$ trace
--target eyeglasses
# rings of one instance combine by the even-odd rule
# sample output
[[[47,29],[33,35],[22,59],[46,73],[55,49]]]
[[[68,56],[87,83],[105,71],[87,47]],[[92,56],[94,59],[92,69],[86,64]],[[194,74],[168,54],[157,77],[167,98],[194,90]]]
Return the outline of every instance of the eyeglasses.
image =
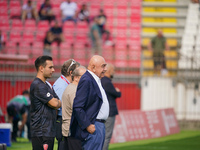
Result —
[[[73,58],[72,61],[69,67],[68,68],[67,73],[69,71],[70,67],[72,67],[75,63],[76,65],[76,62]]]

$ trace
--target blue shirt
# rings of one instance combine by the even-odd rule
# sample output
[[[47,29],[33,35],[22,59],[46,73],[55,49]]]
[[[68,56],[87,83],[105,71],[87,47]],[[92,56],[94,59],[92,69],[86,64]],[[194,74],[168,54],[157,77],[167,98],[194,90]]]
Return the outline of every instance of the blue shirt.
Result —
[[[69,84],[70,83],[66,78],[65,76],[61,75],[55,82],[53,85],[53,88],[55,92],[61,101],[62,103],[62,96],[64,91]],[[62,116],[62,108],[59,108],[58,111],[58,116]]]

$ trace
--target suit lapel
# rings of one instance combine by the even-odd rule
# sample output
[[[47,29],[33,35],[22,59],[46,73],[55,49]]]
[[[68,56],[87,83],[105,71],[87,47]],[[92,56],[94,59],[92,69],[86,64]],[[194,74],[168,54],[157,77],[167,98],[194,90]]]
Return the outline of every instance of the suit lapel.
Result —
[[[98,85],[92,75],[87,71],[86,73],[91,79],[94,85],[95,89],[95,90],[97,93],[97,94],[102,101],[102,96]]]

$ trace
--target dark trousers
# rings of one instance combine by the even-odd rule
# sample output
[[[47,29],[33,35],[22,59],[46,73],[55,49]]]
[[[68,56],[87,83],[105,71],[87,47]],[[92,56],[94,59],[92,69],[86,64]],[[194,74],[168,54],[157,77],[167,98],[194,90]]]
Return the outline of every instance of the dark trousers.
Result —
[[[44,150],[43,145],[46,144],[48,145],[48,149],[46,150],[53,150],[54,146],[54,137],[32,137],[32,150]]]
[[[59,150],[60,143],[62,140],[62,117],[60,116],[57,117],[56,126],[56,138],[58,142],[58,150]]]
[[[12,137],[12,141],[15,142],[17,137],[18,127],[18,122],[21,120],[18,118],[14,118],[13,121],[13,128]]]

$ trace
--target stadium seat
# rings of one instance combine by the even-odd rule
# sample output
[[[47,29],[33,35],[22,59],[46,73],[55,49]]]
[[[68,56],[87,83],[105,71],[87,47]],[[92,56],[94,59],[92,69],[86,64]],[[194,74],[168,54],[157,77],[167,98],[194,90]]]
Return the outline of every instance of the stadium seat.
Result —
[[[117,17],[126,16],[128,15],[127,7],[128,8],[126,5],[121,5],[117,6],[117,10],[116,8],[117,13]]]
[[[46,34],[47,33],[43,31],[41,32],[42,31],[36,33],[36,41],[43,42],[45,38]]]
[[[7,7],[0,7],[0,16],[8,16],[8,11]]]
[[[154,64],[153,60],[143,60],[142,64],[145,69],[149,68],[147,69],[153,69],[154,68]]]
[[[43,44],[44,46],[43,42],[34,42],[32,48],[33,54],[35,50],[36,51],[39,51],[39,50],[43,52]],[[38,52],[36,52],[36,53],[37,53]]]
[[[64,33],[70,34],[74,34],[75,30],[75,26],[74,22],[68,21],[66,21],[65,23],[64,21],[63,28]]]
[[[50,27],[49,26],[49,22],[47,21],[41,21],[38,23],[37,30],[37,31],[42,32],[40,31],[44,32],[48,31]]]
[[[6,54],[17,54],[18,53],[18,49],[17,51],[16,47],[6,47],[5,50]]]
[[[90,8],[89,11],[90,12],[90,16],[93,17],[97,16],[99,13],[100,7],[101,9],[100,5],[94,4],[96,5],[92,5],[88,8]]]
[[[26,20],[24,26],[24,31],[33,32],[35,32],[36,28],[36,24],[35,20]]]
[[[34,37],[33,32],[24,32],[23,34],[22,41],[25,42],[32,44],[34,41]]]
[[[76,34],[82,34],[86,35],[89,31],[89,24],[88,26],[87,22],[83,21],[85,22],[78,22],[76,28],[75,32],[76,30]]]
[[[15,44],[20,43],[21,39],[21,33],[20,32],[16,32],[16,30],[14,33],[14,31],[10,33],[10,41],[17,43]]]
[[[2,1],[0,1],[0,8],[2,9],[3,8],[7,8],[8,6],[8,4],[6,0]]]
[[[23,24],[21,20],[17,19],[13,19],[12,22],[12,26],[11,31],[16,31],[20,32],[23,31]]]
[[[66,43],[68,43],[70,45],[74,44],[75,40],[74,41],[74,36],[70,34],[64,34],[65,42]]]
[[[9,5],[10,9],[14,8],[15,7],[21,8],[21,4],[20,1],[16,0],[11,0],[13,1],[10,1]]]
[[[10,31],[10,27],[9,20],[1,20],[0,23],[0,29],[4,31]]]
[[[21,7],[13,7],[11,8],[10,9],[10,15],[11,19],[15,19],[13,18],[20,19],[21,17]]]

